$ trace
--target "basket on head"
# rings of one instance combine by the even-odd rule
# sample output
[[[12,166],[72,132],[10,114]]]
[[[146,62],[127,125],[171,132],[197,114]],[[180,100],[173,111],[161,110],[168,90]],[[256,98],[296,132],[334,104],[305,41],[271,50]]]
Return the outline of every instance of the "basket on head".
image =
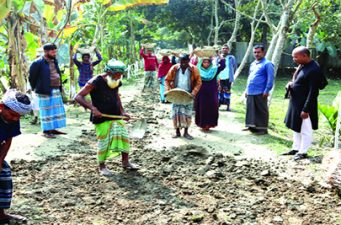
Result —
[[[141,46],[147,49],[153,49],[156,45],[156,43],[144,43],[146,44],[141,44]]]
[[[83,47],[79,47],[77,48],[77,52],[81,54],[92,54],[94,51],[96,47],[92,46],[90,47],[87,46]]]
[[[175,88],[165,93],[167,101],[171,102],[175,104],[190,104],[193,100],[193,99],[192,95],[188,92],[184,90],[179,88]]]
[[[206,47],[202,48],[197,48],[193,50],[193,53],[197,56],[201,58],[206,57],[210,57],[216,55],[216,52],[217,48],[211,47]]]
[[[172,55],[172,54],[171,50],[167,49],[163,49],[160,51],[160,55],[163,56],[168,56]]]

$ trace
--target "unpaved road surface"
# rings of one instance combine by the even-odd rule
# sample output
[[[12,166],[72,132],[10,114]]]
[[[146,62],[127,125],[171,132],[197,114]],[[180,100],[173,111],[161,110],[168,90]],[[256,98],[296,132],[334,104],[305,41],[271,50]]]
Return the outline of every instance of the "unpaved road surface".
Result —
[[[124,171],[121,167],[119,158],[108,162],[108,167],[116,174],[110,178],[98,176],[96,160],[96,145],[95,134],[88,120],[88,115],[82,108],[70,109],[69,118],[68,135],[52,140],[46,140],[38,134],[24,134],[14,140],[15,144],[11,156],[15,190],[11,212],[27,216],[32,224],[94,224],[98,225],[113,224],[241,224],[324,224],[341,224],[341,201],[335,194],[315,180],[315,175],[307,168],[308,162],[304,161],[298,164],[285,159],[280,159],[269,149],[263,146],[251,143],[250,139],[259,138],[239,131],[242,126],[234,117],[232,113],[222,112],[219,126],[207,135],[192,125],[191,132],[195,137],[194,142],[183,139],[174,139],[170,137],[173,131],[170,119],[170,105],[159,105],[157,94],[142,94],[126,89],[122,93],[126,108],[135,119],[143,118],[147,120],[148,126],[145,138],[132,141],[131,159],[143,167],[139,172]],[[30,129],[24,124],[24,132]]]

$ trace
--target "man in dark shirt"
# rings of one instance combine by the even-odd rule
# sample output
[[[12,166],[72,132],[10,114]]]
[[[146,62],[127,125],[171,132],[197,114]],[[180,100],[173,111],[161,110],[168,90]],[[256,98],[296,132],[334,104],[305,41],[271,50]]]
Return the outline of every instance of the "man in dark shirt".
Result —
[[[139,166],[129,162],[129,151],[130,147],[128,133],[125,127],[125,123],[122,119],[126,120],[130,119],[129,115],[125,113],[118,93],[118,89],[122,84],[120,80],[125,70],[125,65],[119,61],[113,59],[109,61],[105,67],[105,73],[92,78],[80,91],[74,99],[83,106],[91,110],[91,119],[90,119],[95,126],[96,133],[98,141],[98,154],[97,154],[99,165],[99,171],[101,175],[108,176],[113,176],[112,172],[106,168],[105,160],[114,156],[122,155],[122,164],[123,168],[137,170]],[[113,116],[117,116],[120,118],[114,119],[105,117],[103,114],[108,114]],[[90,94],[92,102],[87,102],[84,97],[89,94]]]
[[[48,43],[43,46],[44,52],[44,56],[37,59],[31,64],[29,74],[29,81],[33,91],[37,94],[39,103],[39,108],[41,124],[41,128],[43,131],[43,135],[48,138],[55,138],[55,134],[64,134],[66,133],[56,130],[60,128],[66,127],[66,116],[63,102],[61,93],[62,87],[61,73],[56,58],[57,52],[57,48],[55,44],[51,43]]]
[[[310,56],[310,52],[305,46],[301,46],[294,49],[292,53],[293,59],[295,63],[300,64],[293,76],[293,81],[288,84],[290,92],[290,100],[288,109],[285,120],[286,126],[294,132],[293,137],[293,149],[283,154],[284,155],[295,155],[293,160],[298,160],[307,158],[307,152],[312,142],[313,134],[313,130],[318,129],[318,101],[319,89],[323,76],[322,72],[319,66]]]
[[[77,59],[77,53],[74,54],[73,59],[74,62],[78,68],[79,74],[78,82],[80,87],[82,87],[92,78],[93,74],[93,68],[102,61],[102,57],[98,50],[95,47],[95,51],[97,58],[97,60],[93,62],[90,61],[90,53],[86,53],[82,54],[82,62],[79,62]]]
[[[13,186],[12,182],[11,169],[5,159],[10,148],[13,137],[20,135],[20,126],[19,122],[20,116],[29,113],[31,110],[31,104],[29,98],[25,95],[14,90],[15,89],[11,89],[7,91],[3,97],[2,102],[0,102],[0,172],[0,224],[11,224],[15,221],[26,221],[26,218],[22,217],[22,216],[6,214],[4,210],[10,208],[12,197]]]

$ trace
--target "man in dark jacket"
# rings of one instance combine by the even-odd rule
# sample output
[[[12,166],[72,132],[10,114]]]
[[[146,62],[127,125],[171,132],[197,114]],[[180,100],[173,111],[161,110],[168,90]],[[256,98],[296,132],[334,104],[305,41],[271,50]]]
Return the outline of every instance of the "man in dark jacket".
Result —
[[[309,50],[305,46],[301,46],[294,49],[292,53],[293,59],[295,63],[300,64],[293,76],[293,81],[288,83],[287,88],[289,88],[290,100],[288,109],[285,120],[285,123],[288,128],[294,131],[293,140],[293,149],[283,154],[284,155],[295,155],[293,160],[298,160],[307,158],[307,152],[312,142],[313,130],[318,129],[318,102],[319,88],[321,81],[322,76],[323,78],[322,72],[317,62],[311,59]]]
[[[38,96],[41,123],[41,127],[43,131],[44,136],[48,138],[55,138],[55,134],[66,134],[55,129],[61,128],[66,126],[66,120],[65,111],[63,103],[61,94],[62,86],[61,74],[56,57],[57,52],[57,48],[55,44],[48,43],[44,45],[44,56],[39,58],[34,61],[30,67],[29,76],[29,81],[32,88]]]

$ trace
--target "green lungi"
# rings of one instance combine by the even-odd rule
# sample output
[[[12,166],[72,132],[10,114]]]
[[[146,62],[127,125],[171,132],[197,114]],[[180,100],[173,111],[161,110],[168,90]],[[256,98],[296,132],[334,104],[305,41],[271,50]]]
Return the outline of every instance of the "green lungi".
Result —
[[[96,135],[98,142],[98,154],[97,154],[99,162],[104,162],[106,159],[118,156],[122,153],[129,153],[130,147],[128,132],[125,126],[125,122],[122,120],[110,120],[99,124],[95,124]]]

